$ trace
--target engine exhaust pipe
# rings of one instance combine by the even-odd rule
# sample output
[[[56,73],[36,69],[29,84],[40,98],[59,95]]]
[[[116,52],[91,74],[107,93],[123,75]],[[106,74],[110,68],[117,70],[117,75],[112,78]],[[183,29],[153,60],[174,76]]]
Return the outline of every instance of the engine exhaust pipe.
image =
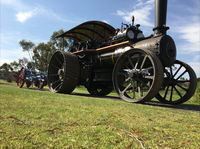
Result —
[[[166,34],[166,31],[170,28],[166,26],[167,10],[167,0],[155,0],[155,26],[153,30],[155,34]]]

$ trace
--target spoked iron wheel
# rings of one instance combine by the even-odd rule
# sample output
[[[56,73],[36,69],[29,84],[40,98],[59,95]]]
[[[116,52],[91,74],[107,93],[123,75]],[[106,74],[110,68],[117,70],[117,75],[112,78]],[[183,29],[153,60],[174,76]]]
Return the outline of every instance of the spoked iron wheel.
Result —
[[[40,83],[38,79],[35,79],[34,81],[33,79],[35,87],[39,88],[39,85]]]
[[[70,53],[66,53],[61,51],[57,51],[52,57],[48,68],[48,77],[47,75],[48,81],[48,85],[49,87],[52,92],[65,93],[71,93],[75,88],[78,83],[79,79],[80,72],[80,68],[78,58],[77,56]]]
[[[44,83],[42,82],[40,82],[38,87],[39,89],[43,89],[44,85]]]
[[[113,85],[116,91],[122,99],[128,102],[145,102],[151,100],[158,92],[161,86],[161,84],[163,80],[163,69],[160,61],[154,53],[138,49],[133,49],[129,51],[124,53],[118,60],[115,65],[113,73]]]
[[[30,80],[26,80],[25,83],[26,81],[26,86],[28,89],[31,85],[32,84]]]
[[[39,84],[38,88],[41,89],[45,88],[44,87],[47,83],[46,82],[42,82],[42,80]]]
[[[109,86],[105,86],[103,87],[87,87],[88,92],[92,95],[97,96],[105,96],[112,92],[113,88]]]
[[[18,72],[17,81],[17,86],[20,88],[22,88],[25,82],[25,68],[23,68]]]
[[[156,97],[160,102],[170,104],[180,104],[187,101],[188,100],[192,97],[195,92],[197,84],[197,81],[195,73],[191,67],[182,61],[176,60],[174,64],[172,66],[168,67],[165,68],[164,73],[164,78],[162,88],[159,92]]]

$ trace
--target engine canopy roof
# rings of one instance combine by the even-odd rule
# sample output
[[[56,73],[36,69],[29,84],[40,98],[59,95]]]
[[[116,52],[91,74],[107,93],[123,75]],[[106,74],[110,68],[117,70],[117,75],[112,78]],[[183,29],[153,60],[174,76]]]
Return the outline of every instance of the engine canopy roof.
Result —
[[[71,38],[78,41],[95,40],[100,41],[104,41],[108,40],[110,36],[114,36],[115,32],[115,28],[114,28],[110,25],[106,23],[99,21],[90,21],[83,23],[62,34],[56,37],[66,37]]]

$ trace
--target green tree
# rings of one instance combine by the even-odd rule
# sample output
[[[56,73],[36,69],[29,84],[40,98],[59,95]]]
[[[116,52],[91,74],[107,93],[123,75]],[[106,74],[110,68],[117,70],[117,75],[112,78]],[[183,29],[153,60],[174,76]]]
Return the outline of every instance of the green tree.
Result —
[[[54,46],[53,46],[51,42],[47,43],[40,43],[36,46],[34,47],[33,52],[33,60],[37,69],[40,71],[44,72],[47,71],[48,65],[51,58],[51,57],[56,50]]]
[[[12,73],[13,69],[14,68],[10,67],[12,66],[6,63],[4,63],[4,64],[0,66],[1,75],[1,79],[2,78],[8,81],[8,82],[12,82],[13,79],[14,81]]]
[[[30,58],[32,58],[32,51],[35,45],[33,42],[24,40],[21,40],[19,43],[23,50],[24,51],[29,53]]]
[[[61,30],[53,32],[52,36],[51,34],[50,42],[52,42],[56,49],[59,50],[63,50],[67,48],[68,46],[68,40],[65,38],[58,38],[58,36],[64,33],[64,30],[61,29]]]
[[[18,63],[17,61],[12,62],[11,64],[15,70],[18,70],[22,68],[20,67],[28,67],[34,69],[32,70],[36,70],[36,69],[40,71],[45,72],[47,71],[49,62],[52,56],[56,50],[63,50],[67,49],[70,45],[72,41],[64,38],[56,38],[60,35],[64,33],[64,32],[61,28],[61,30],[54,32],[53,33],[51,36],[50,41],[46,43],[40,43],[37,45],[30,41],[22,40],[19,43],[23,50],[23,51],[28,52],[31,59],[31,62],[26,59],[19,59]]]
[[[23,67],[26,67],[28,63],[33,63],[31,62],[29,62],[27,58],[23,58],[21,59],[17,60],[19,61],[14,61],[10,63],[10,65],[13,69],[14,71],[18,71],[19,70]],[[34,64],[32,64],[32,65],[33,65]]]

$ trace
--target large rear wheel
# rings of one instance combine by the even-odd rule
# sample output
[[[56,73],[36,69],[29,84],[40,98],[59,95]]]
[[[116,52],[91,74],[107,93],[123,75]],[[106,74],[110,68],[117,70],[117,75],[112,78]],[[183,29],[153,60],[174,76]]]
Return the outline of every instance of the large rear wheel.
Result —
[[[177,60],[176,60],[174,64],[172,66],[168,67],[165,68],[164,73],[164,77],[163,84],[160,91],[159,92],[156,96],[156,97],[160,102],[168,104],[180,104],[187,101],[188,100],[194,95],[196,88],[197,84],[197,80],[196,75],[192,68],[187,64],[181,61]]]
[[[80,75],[80,68],[78,58],[76,55],[69,53],[64,52],[62,51],[58,51],[52,56],[48,69],[48,77],[47,75],[48,81],[48,85],[50,89],[50,91],[54,92],[63,93],[71,93],[75,88],[78,83]]]
[[[161,63],[157,56],[153,53],[149,51],[146,51],[138,49],[132,49],[132,50],[125,52],[117,61],[114,67],[112,80],[113,78],[113,85],[117,93],[119,94],[120,98],[128,102],[145,102],[151,100],[158,92],[161,86],[161,85],[163,78],[163,68]]]

